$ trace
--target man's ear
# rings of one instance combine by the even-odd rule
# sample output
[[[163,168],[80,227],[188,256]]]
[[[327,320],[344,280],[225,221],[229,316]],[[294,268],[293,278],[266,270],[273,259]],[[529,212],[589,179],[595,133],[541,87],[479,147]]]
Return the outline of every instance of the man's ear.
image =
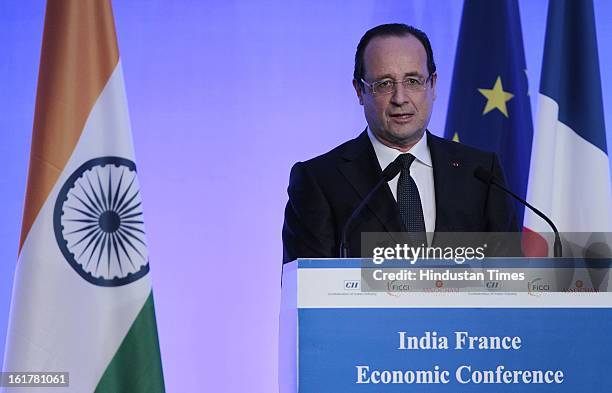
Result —
[[[359,103],[361,105],[363,105],[363,88],[362,84],[358,81],[354,79],[353,79],[352,83],[358,97]]]
[[[437,96],[436,93],[436,88],[435,90],[437,79],[437,73],[434,73],[431,78],[431,86],[433,94],[433,100],[435,100]]]

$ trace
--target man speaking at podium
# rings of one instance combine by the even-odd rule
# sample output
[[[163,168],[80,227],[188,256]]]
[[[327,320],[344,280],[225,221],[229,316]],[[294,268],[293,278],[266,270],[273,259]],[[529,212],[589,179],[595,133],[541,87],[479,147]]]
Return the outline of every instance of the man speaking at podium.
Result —
[[[375,192],[365,208],[354,221],[347,236],[349,247],[348,256],[361,257],[361,232],[407,232],[420,233],[425,242],[425,232],[514,232],[518,229],[511,205],[505,194],[477,179],[473,173],[479,166],[490,172],[500,181],[504,181],[497,155],[436,137],[427,131],[436,95],[435,90],[437,77],[432,48],[426,34],[416,28],[402,24],[384,24],[371,29],[361,38],[356,51],[353,85],[362,106],[368,126],[359,136],[316,158],[295,164],[291,171],[283,231],[283,263],[299,258],[333,258],[339,256],[342,231],[349,217],[381,179],[383,169],[396,160],[401,169],[397,175]]]

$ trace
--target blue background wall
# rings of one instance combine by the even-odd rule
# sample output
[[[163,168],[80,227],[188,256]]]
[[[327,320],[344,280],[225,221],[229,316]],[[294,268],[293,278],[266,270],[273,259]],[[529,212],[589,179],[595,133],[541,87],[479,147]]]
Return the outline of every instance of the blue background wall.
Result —
[[[438,66],[438,97],[429,129],[438,135],[443,132],[462,5],[460,0],[415,1],[333,0],[289,1],[199,1],[115,0],[114,10],[133,128],[150,248],[161,347],[168,390],[175,392],[271,392],[275,390],[281,248],[280,236],[289,170],[294,162],[315,156],[354,136],[366,126],[351,84],[354,49],[363,32],[377,24],[396,21],[414,24],[430,34]],[[0,234],[0,354],[4,343],[25,187],[44,14],[44,0],[4,0],[0,2]],[[547,9],[547,0],[521,0],[520,5],[533,109],[535,115]],[[606,65],[612,63],[612,1],[595,0],[606,122],[612,125],[612,73]],[[608,145],[612,146],[612,133],[608,131]]]

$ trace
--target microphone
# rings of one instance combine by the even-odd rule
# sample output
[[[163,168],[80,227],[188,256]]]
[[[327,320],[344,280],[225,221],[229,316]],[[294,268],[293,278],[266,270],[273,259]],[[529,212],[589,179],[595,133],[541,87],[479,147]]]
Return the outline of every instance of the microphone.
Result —
[[[553,247],[554,251],[554,258],[562,257],[562,246],[559,233],[554,223],[546,215],[497,181],[493,173],[479,166],[474,172],[474,176],[481,181],[487,184],[491,184],[496,186],[529,208],[540,217],[548,223],[555,233],[555,238]]]
[[[399,174],[401,167],[399,156],[382,171],[381,178],[353,212],[344,225],[341,236],[340,249],[340,258],[349,258],[349,246],[347,236],[355,219],[357,218],[366,205],[377,191],[385,184]]]

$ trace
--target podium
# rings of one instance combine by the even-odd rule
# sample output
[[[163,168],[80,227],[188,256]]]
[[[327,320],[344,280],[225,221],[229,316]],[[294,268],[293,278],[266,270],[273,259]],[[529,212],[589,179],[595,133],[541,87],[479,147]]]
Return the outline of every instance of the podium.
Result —
[[[302,259],[284,265],[283,270],[279,349],[279,393],[421,392],[612,392],[612,295],[609,291],[610,262],[588,266],[579,260],[509,258],[466,264],[437,261],[420,261],[400,267],[413,271],[450,272],[444,280],[408,280],[400,290],[364,290],[364,273],[386,268],[362,259]],[[485,281],[454,282],[452,274],[467,271],[484,273]],[[494,280],[490,272],[523,272],[523,280]]]

